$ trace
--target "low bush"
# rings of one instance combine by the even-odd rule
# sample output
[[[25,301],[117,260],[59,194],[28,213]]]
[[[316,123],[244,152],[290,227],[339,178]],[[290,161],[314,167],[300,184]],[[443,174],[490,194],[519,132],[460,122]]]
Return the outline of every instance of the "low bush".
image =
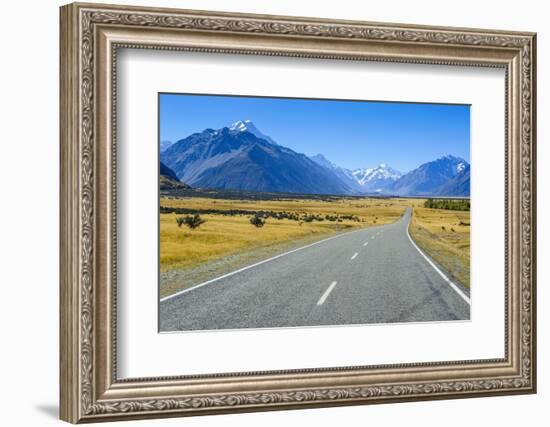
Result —
[[[199,227],[201,225],[206,222],[199,214],[192,215],[194,216],[177,217],[176,220],[178,227],[180,227],[185,224],[186,225],[191,229],[195,229]]]
[[[250,218],[250,223],[256,227],[259,228],[263,227],[265,225],[265,221],[261,216],[257,215],[254,216]]]

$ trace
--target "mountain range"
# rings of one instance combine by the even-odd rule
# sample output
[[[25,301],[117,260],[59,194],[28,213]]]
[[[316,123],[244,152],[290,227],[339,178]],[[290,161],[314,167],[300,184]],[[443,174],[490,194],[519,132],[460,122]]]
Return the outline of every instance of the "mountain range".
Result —
[[[309,158],[321,166],[329,170],[339,178],[343,182],[355,193],[359,193],[363,191],[362,185],[359,183],[351,170],[338,166],[330,161],[324,156],[321,154],[317,154]]]
[[[448,155],[435,160],[421,165],[417,168],[402,176],[387,188],[384,190],[394,195],[405,196],[409,195],[420,196],[431,196],[435,195],[448,196],[469,196],[469,164],[464,160],[458,157]],[[464,185],[460,186],[456,179],[461,175],[467,175],[467,192]]]
[[[240,120],[229,126],[218,129],[206,129],[175,142],[160,152],[160,157],[164,167],[170,169],[179,180],[193,187],[268,192],[349,195],[373,194],[403,196],[429,196],[470,197],[470,165],[464,159],[450,155],[425,163],[413,170],[404,174],[385,164],[374,167],[351,170],[338,166],[321,154],[309,157],[285,147],[263,133],[249,120]]]
[[[268,139],[256,135],[248,130],[251,126],[249,121],[248,126],[234,125],[217,130],[207,129],[202,132],[193,134],[176,142],[161,153],[161,161],[176,173],[179,179],[193,187],[206,188],[229,189],[264,192],[281,192],[319,194],[351,194],[352,190],[329,170],[319,165],[304,154],[297,153],[290,149],[272,142]]]

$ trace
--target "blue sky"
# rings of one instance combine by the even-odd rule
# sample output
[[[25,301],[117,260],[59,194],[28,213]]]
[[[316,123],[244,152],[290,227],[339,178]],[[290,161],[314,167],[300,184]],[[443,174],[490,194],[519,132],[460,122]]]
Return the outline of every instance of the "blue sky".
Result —
[[[274,139],[277,143],[310,156],[321,153],[337,165],[348,168],[370,167],[385,163],[403,172],[411,170],[424,163],[448,154],[458,156],[470,161],[470,107],[466,105],[429,104],[388,102],[321,100],[174,94],[160,94],[160,139],[174,142],[207,128],[218,129],[240,120],[250,119],[260,131]]]

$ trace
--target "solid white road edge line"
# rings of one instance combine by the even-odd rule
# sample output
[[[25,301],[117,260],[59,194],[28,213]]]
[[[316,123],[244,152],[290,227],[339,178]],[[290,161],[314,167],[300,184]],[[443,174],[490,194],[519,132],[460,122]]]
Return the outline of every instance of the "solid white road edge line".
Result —
[[[361,229],[347,232],[333,236],[327,238],[289,251],[258,262],[218,277],[199,284],[192,287],[188,288],[167,296],[160,299],[160,303],[170,299],[209,284],[228,277],[246,270],[260,265],[274,260],[295,252],[320,244],[336,238],[342,237],[351,234],[367,230],[363,228]]]
[[[354,260],[358,255],[358,253],[355,253],[351,258],[351,260]]]
[[[407,223],[406,233],[411,243],[417,250],[435,270],[468,305],[472,305],[471,304],[470,298],[466,295],[436,266],[424,253],[416,244],[411,237],[408,229],[408,225]]]
[[[321,297],[317,303],[318,306],[322,305],[333,289],[336,286],[337,282],[335,281],[331,283],[331,284],[324,293]]]

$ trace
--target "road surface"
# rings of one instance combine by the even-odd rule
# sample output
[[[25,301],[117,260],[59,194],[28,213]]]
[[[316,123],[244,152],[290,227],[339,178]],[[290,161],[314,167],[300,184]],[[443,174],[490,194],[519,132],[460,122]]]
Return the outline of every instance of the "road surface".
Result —
[[[448,274],[427,257],[411,240],[407,230],[411,215],[410,207],[396,223],[341,234],[244,269],[162,299],[159,314],[161,331],[201,330],[354,324],[418,322],[470,319],[470,304],[468,291],[460,285],[449,281]]]

